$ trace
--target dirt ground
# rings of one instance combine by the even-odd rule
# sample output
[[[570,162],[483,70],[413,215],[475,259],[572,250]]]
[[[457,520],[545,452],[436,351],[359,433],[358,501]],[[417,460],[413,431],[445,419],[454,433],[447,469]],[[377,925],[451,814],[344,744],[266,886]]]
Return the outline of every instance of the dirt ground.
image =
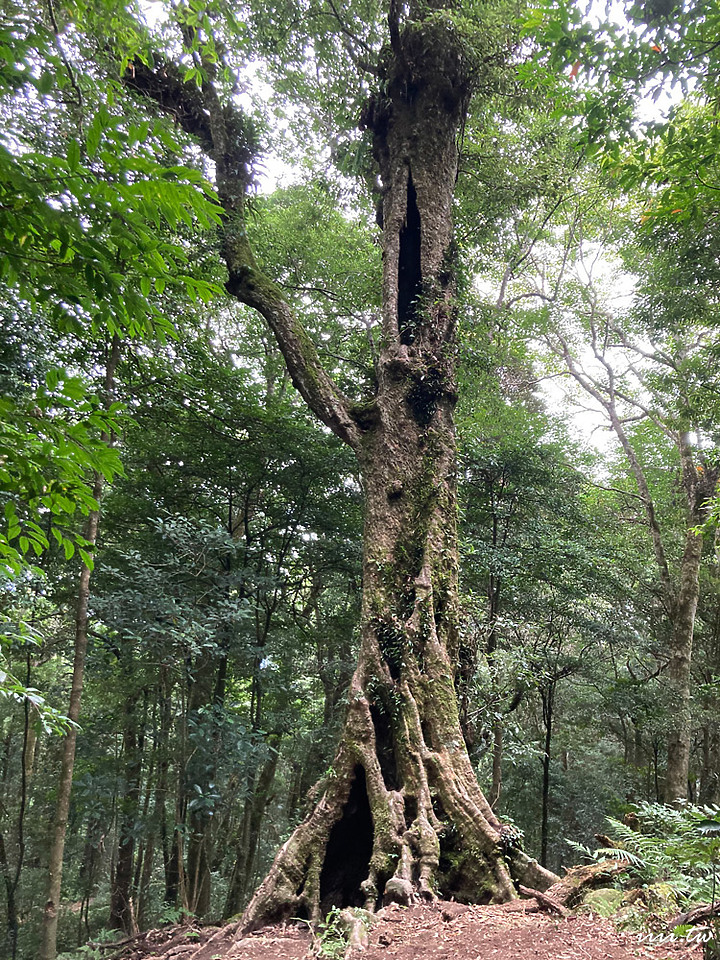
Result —
[[[702,946],[683,941],[654,945],[644,942],[635,934],[618,932],[611,921],[586,913],[561,919],[539,911],[534,901],[518,901],[500,906],[466,906],[442,902],[405,908],[393,905],[379,912],[372,928],[367,948],[354,954],[358,960],[525,960],[686,960],[702,960]],[[220,928],[175,928],[149,932],[112,954],[113,960],[297,960],[318,955],[318,943],[306,927],[293,925],[265,929],[246,937],[239,937],[237,924]]]

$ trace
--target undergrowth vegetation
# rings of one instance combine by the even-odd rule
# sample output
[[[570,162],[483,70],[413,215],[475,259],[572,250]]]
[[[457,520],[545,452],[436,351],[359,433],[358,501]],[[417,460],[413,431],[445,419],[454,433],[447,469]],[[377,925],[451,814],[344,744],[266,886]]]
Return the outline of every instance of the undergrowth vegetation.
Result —
[[[681,907],[687,908],[695,904],[714,902],[716,895],[718,861],[720,857],[720,809],[716,806],[700,806],[687,803],[674,807],[656,803],[642,802],[622,820],[607,818],[609,836],[610,844],[593,850],[578,844],[570,844],[578,851],[597,860],[608,858],[624,860],[628,865],[627,877],[634,886],[647,887],[661,883],[666,884]]]

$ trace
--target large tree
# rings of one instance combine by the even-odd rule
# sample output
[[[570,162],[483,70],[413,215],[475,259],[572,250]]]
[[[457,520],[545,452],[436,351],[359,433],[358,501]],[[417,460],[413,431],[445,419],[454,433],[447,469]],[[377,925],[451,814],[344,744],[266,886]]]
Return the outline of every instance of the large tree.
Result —
[[[387,38],[374,46],[346,30],[348,51],[372,79],[375,91],[363,108],[362,123],[370,136],[382,197],[382,317],[369,396],[351,402],[328,373],[285,291],[260,268],[249,243],[246,216],[254,144],[250,124],[225,90],[212,26],[184,8],[174,12],[192,68],[160,57],[136,58],[125,78],[127,86],[172,114],[214,163],[216,189],[223,212],[221,247],[228,272],[227,292],[260,313],[274,333],[294,385],[317,417],[355,451],[365,494],[363,592],[358,665],[350,685],[344,730],[330,773],[320,785],[314,807],[285,844],[245,913],[246,928],[283,916],[317,916],[330,905],[364,905],[372,910],[383,898],[433,897],[437,891],[471,899],[507,899],[515,895],[500,825],[480,789],[460,729],[454,679],[458,647],[455,406],[457,312],[452,207],[458,168],[458,147],[472,95],[482,82],[488,92],[497,82],[514,42],[497,9],[475,10],[484,20],[472,44],[463,33],[463,19],[440,4],[413,4],[408,8],[392,2],[385,23]],[[552,878],[518,853],[514,863],[538,885]]]

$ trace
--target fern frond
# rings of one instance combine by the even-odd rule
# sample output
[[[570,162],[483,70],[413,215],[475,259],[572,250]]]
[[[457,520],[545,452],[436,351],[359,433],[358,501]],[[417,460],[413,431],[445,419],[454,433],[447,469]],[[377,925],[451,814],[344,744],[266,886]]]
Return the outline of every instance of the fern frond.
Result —
[[[646,866],[645,861],[635,854],[623,848],[605,847],[607,848],[598,848],[595,852],[595,858],[604,857],[621,860],[641,869]]]

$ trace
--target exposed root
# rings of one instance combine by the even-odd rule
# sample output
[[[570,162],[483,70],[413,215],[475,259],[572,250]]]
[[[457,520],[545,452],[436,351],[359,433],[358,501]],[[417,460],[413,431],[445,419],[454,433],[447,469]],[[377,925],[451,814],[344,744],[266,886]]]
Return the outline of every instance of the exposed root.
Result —
[[[510,870],[514,881],[519,885],[524,885],[530,888],[544,892],[560,881],[559,877],[551,871],[541,866],[538,861],[530,857],[519,848],[515,847],[508,851],[508,857],[510,864]]]
[[[483,902],[513,899],[514,887],[499,848],[499,826],[482,795],[463,747],[454,744],[434,749],[424,741],[416,702],[408,691],[405,703],[412,707],[404,713],[404,754],[398,757],[398,777],[403,789],[391,790],[386,786],[377,756],[375,730],[368,700],[359,690],[350,703],[343,741],[335,760],[334,771],[315,807],[281,849],[269,873],[251,901],[243,919],[243,931],[296,916],[316,922],[332,907],[361,907],[372,913],[382,904],[434,900],[439,892]],[[454,831],[461,853],[451,865],[465,884],[446,892],[441,864],[441,839]]]

